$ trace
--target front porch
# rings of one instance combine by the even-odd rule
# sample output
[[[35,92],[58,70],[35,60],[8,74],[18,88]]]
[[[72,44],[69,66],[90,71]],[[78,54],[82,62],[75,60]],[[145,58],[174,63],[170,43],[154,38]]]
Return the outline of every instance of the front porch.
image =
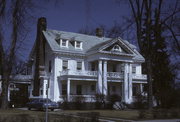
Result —
[[[60,101],[75,101],[75,100],[77,97],[82,99],[85,102],[95,102],[96,100],[96,95],[98,95],[98,84],[97,80],[75,80],[75,78],[69,78],[66,80],[59,81],[61,85],[60,96],[59,95]],[[113,94],[120,96],[122,99],[122,101],[125,101],[125,96],[128,96],[128,99],[133,99],[133,96],[135,96],[139,93],[142,93],[143,91],[143,84],[133,83],[131,88],[128,89],[128,92],[125,92],[123,86],[124,86],[123,82],[118,82],[108,81],[107,84],[107,90],[106,88],[107,95],[104,96],[106,97],[110,95],[115,95]],[[128,95],[129,91],[132,91],[132,96],[130,96]]]

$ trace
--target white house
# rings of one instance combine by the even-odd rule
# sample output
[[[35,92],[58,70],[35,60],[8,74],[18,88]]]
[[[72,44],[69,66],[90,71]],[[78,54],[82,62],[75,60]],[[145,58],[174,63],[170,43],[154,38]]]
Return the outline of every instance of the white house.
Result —
[[[48,87],[48,96],[51,100],[56,101],[62,101],[62,96],[66,94],[70,101],[71,96],[82,95],[89,101],[93,101],[93,96],[96,94],[103,94],[105,95],[116,94],[121,96],[123,101],[127,103],[131,103],[133,101],[133,97],[139,92],[143,92],[143,86],[147,83],[147,79],[146,75],[142,74],[141,64],[145,61],[141,54],[137,51],[135,46],[131,44],[127,41],[120,38],[115,38],[115,39],[103,37],[100,30],[97,30],[97,36],[93,36],[82,34],[62,31],[52,30],[46,29],[46,19],[41,17],[38,21],[37,37],[36,42],[34,46],[30,55],[30,58],[32,66],[32,75],[34,75],[34,80],[31,86],[30,98],[39,97],[46,98],[46,92]]]

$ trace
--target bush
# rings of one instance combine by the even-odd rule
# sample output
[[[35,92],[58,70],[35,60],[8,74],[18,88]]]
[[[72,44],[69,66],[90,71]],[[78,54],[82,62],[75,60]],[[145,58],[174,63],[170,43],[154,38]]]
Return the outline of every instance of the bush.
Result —
[[[82,96],[73,96],[72,100],[75,106],[75,109],[79,110],[83,109],[83,103],[85,102],[85,98]]]
[[[110,109],[113,109],[113,105],[117,102],[121,102],[121,96],[120,96],[116,94],[112,94],[114,95],[109,95],[107,98],[108,102],[109,102],[107,107]]]
[[[136,97],[136,101],[133,103],[133,107],[137,109],[143,109],[147,108],[147,98],[146,97],[141,95],[142,94],[138,94]]]
[[[105,95],[101,94],[96,94],[95,97],[95,101],[96,109],[101,109],[105,107]]]

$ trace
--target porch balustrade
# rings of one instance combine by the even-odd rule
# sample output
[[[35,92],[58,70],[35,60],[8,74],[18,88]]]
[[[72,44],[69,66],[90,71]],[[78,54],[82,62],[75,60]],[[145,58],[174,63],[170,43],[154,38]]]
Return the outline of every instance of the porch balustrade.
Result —
[[[110,78],[123,78],[123,73],[117,72],[107,72],[107,77]]]
[[[70,75],[77,76],[88,76],[97,77],[98,75],[98,71],[88,71],[74,70],[64,70],[60,72],[60,76]],[[124,77],[123,73],[117,72],[107,72],[107,78],[115,78],[120,79],[124,78]],[[136,79],[145,80],[147,79],[147,75],[141,74],[132,74],[132,79]]]
[[[93,76],[97,77],[97,71],[87,71],[75,70],[77,71],[71,70],[64,70],[60,72],[60,76],[66,75],[70,75],[81,76]]]
[[[147,80],[147,75],[141,74],[132,74],[132,78],[135,79]]]

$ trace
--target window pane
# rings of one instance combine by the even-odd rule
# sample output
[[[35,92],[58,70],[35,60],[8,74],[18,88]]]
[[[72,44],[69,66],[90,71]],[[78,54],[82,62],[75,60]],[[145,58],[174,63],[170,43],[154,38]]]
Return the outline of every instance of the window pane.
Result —
[[[82,70],[82,62],[77,62],[77,70]]]
[[[68,40],[62,39],[62,46],[66,46],[66,41]]]
[[[91,91],[95,91],[95,85],[91,85]]]
[[[134,66],[132,66],[132,73],[136,74],[134,73],[136,73],[136,67]]]
[[[63,70],[67,69],[68,67],[68,61],[67,60],[63,60]]]
[[[76,43],[76,47],[79,48],[80,48],[80,43],[82,42],[77,41]]]

